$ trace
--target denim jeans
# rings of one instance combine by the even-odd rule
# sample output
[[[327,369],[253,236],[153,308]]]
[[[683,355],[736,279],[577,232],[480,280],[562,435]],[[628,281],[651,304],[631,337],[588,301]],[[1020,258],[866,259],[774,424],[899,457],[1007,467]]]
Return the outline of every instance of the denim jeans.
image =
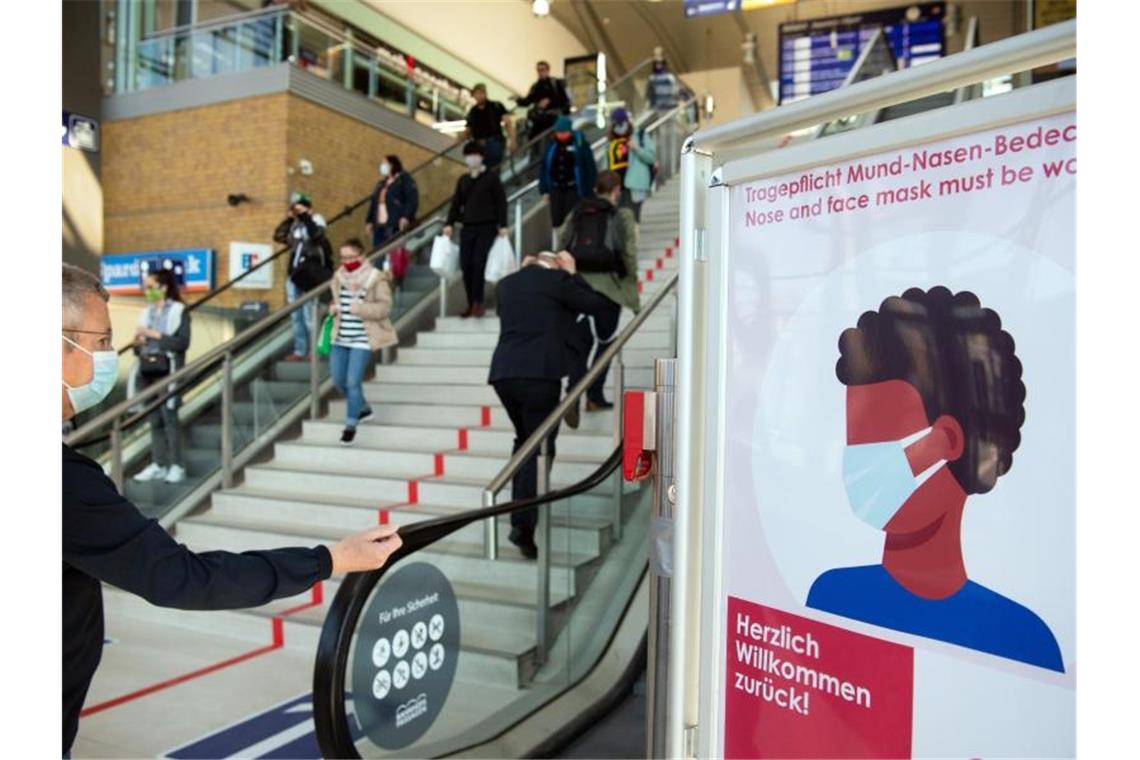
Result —
[[[372,357],[372,352],[368,349],[356,347],[351,348],[334,344],[330,353],[330,370],[333,381],[338,390],[344,395],[347,401],[346,427],[355,429],[361,415],[369,408],[364,396],[362,385],[364,376]]]
[[[311,327],[315,314],[315,301],[311,300],[302,307],[292,312],[291,316],[293,332],[293,353],[304,356],[309,355],[309,342]],[[305,295],[291,280],[286,279],[286,295],[288,303],[292,303]]]

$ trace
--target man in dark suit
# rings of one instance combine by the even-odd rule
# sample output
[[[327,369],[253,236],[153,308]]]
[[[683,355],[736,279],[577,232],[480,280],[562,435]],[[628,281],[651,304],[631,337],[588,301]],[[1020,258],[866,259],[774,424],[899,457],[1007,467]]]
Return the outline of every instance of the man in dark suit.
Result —
[[[556,256],[548,253],[527,257],[519,271],[504,278],[498,284],[500,337],[492,358],[489,379],[515,427],[514,451],[518,451],[530,436],[559,404],[561,378],[568,374],[570,367],[568,344],[579,314],[596,315],[608,307],[607,299],[597,293],[577,274],[573,257],[565,251]],[[511,514],[512,528],[510,539],[530,559],[538,555],[534,540],[537,510],[533,508]],[[512,500],[534,497],[537,492],[537,452],[516,473],[512,485]],[[553,458],[556,426],[548,438],[548,455]]]

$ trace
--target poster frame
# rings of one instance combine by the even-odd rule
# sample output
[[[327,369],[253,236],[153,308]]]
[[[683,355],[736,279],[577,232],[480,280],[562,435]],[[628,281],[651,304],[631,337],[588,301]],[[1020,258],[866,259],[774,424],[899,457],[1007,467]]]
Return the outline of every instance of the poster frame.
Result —
[[[736,157],[714,170],[709,187],[701,189],[708,224],[706,235],[708,271],[705,298],[707,349],[702,364],[705,395],[700,404],[705,425],[701,482],[702,515],[700,560],[700,672],[698,722],[700,727],[698,757],[724,757],[724,691],[726,614],[723,566],[725,456],[727,352],[728,286],[732,269],[730,190],[735,186],[822,165],[831,165],[861,157],[943,140],[1076,110],[1076,79],[1072,76],[949,107],[771,152]]]

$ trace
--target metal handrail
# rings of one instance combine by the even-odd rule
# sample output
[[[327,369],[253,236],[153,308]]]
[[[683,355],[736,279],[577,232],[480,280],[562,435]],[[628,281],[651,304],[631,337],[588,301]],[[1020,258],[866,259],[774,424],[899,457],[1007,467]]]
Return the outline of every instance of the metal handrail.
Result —
[[[160,40],[189,32],[207,31],[215,28],[245,23],[263,16],[267,18],[286,15],[291,12],[285,7],[267,7],[237,13],[203,22],[186,24],[168,28],[140,38],[139,42],[146,42]]]
[[[582,379],[570,389],[564,399],[524,443],[494,478],[488,483],[483,492],[484,507],[494,507],[496,494],[505,486],[527,459],[534,455],[540,445],[560,422],[569,410],[580,398],[648,318],[677,284],[679,274],[674,274],[659,291],[594,362]]]
[[[723,125],[700,130],[691,136],[688,149],[708,151],[746,141],[813,126],[833,118],[835,113],[860,113],[907,102],[1015,71],[1022,71],[1076,56],[1076,20],[1070,20],[982,46],[915,67],[828,92]]]

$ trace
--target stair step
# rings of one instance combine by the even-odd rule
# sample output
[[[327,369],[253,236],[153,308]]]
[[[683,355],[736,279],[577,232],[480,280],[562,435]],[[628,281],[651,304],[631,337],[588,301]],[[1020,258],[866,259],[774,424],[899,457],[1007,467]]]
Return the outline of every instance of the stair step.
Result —
[[[475,349],[493,350],[498,343],[499,332],[460,333],[452,332],[425,332],[418,335],[416,349],[439,351],[450,351],[454,349],[470,350]],[[628,348],[652,348],[667,347],[671,345],[671,331],[664,329],[654,329],[654,325],[642,327],[627,343]],[[402,349],[399,361],[403,361],[407,349]]]
[[[273,465],[333,473],[369,475],[383,477],[412,478],[435,472],[438,465],[442,467],[442,474],[487,482],[494,478],[506,463],[505,458],[461,452],[436,455],[432,454],[358,446],[347,447],[334,444],[319,444],[300,442],[280,442],[275,445]],[[555,458],[551,474],[551,482],[556,487],[571,485],[587,477],[597,469],[598,463],[565,456]]]
[[[407,425],[383,425],[370,422],[357,427],[356,445],[383,448],[397,445],[406,450],[434,452],[459,449],[460,433],[454,428]],[[561,426],[556,443],[557,453],[585,459],[596,458],[600,463],[612,450],[612,432],[590,432],[589,425],[584,429],[573,431]],[[506,426],[470,428],[466,431],[467,451],[501,456],[505,462],[513,449],[514,430]],[[343,427],[342,423],[334,419],[303,421],[301,440],[310,443],[338,443]],[[581,415],[586,420],[598,412]]]

